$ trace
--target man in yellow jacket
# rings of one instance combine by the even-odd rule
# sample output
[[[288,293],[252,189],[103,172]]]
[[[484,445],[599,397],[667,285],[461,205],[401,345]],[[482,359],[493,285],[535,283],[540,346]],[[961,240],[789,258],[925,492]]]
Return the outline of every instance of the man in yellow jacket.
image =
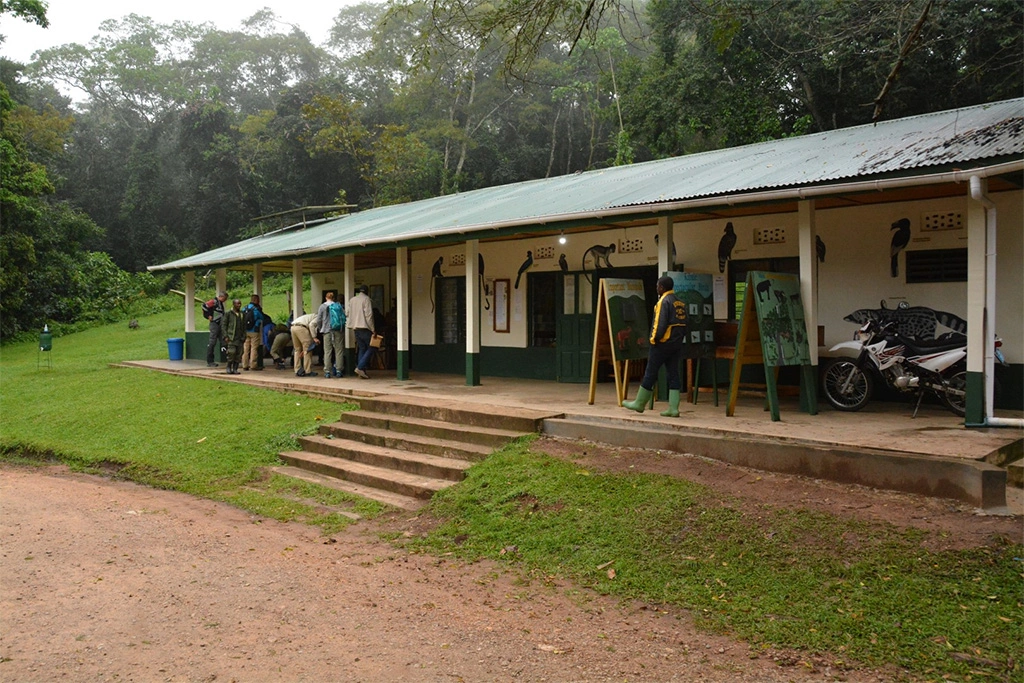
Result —
[[[665,365],[669,391],[669,408],[661,413],[662,416],[677,417],[679,413],[681,383],[679,369],[685,337],[686,312],[685,303],[677,299],[674,293],[674,283],[671,277],[663,276],[657,282],[658,301],[654,308],[654,316],[650,340],[650,348],[647,367],[634,401],[624,401],[622,405],[627,408],[642,413],[651,397],[659,369]]]

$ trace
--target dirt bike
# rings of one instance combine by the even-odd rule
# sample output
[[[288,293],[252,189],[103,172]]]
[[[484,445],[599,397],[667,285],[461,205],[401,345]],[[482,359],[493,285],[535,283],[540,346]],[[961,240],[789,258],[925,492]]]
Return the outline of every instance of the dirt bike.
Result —
[[[966,336],[959,334],[950,334],[936,340],[924,341],[901,335],[895,331],[896,322],[881,323],[869,319],[857,332],[853,341],[843,342],[832,347],[831,351],[850,350],[857,353],[856,359],[838,359],[828,366],[823,375],[823,391],[828,402],[837,409],[843,411],[858,411],[866,405],[871,397],[875,380],[880,379],[889,387],[901,393],[919,393],[914,413],[915,418],[926,390],[932,392],[956,415],[963,417],[966,412]],[[996,358],[999,363],[1006,364],[1000,349],[1001,340],[996,338]]]

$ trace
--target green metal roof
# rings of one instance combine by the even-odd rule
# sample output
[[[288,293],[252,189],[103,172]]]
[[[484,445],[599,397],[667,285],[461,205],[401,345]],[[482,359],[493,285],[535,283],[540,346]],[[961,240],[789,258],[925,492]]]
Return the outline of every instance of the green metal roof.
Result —
[[[955,167],[962,171],[1024,158],[1024,102],[1023,98],[856,127],[636,164],[493,187],[359,212],[312,226],[282,230],[149,268],[153,271],[176,271],[326,255],[422,243],[426,240],[449,241],[484,238],[499,231],[529,231],[580,220],[599,222],[613,216],[623,219],[671,210],[683,211],[688,203],[731,205],[755,200],[756,194],[785,189],[827,186],[850,181],[906,175],[917,176]]]

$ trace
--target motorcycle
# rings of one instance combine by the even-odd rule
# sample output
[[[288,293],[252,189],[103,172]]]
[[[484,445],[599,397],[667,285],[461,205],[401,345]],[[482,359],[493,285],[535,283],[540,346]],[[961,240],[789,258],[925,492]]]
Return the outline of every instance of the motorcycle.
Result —
[[[875,381],[880,379],[889,387],[901,393],[919,393],[914,418],[926,390],[932,392],[955,414],[962,417],[966,414],[967,355],[966,336],[959,334],[950,334],[935,340],[924,341],[898,334],[895,321],[883,322],[868,319],[856,334],[854,340],[834,345],[830,351],[849,350],[857,353],[856,359],[839,359],[828,366],[823,375],[823,391],[827,401],[839,411],[858,411],[866,405],[871,397]],[[1002,342],[997,336],[995,343],[995,357],[1000,364],[1006,364],[1000,349]]]

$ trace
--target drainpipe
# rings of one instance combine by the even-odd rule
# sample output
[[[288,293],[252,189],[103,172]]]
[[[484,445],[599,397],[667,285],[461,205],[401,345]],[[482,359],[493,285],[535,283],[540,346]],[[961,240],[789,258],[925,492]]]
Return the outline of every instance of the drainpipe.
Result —
[[[994,416],[994,323],[995,297],[996,249],[996,237],[997,213],[996,206],[982,190],[981,178],[977,175],[972,175],[969,180],[970,192],[972,198],[982,204],[986,210],[986,258],[985,273],[986,281],[983,343],[984,347],[985,403],[984,426],[1024,428],[1024,419],[998,418]]]

